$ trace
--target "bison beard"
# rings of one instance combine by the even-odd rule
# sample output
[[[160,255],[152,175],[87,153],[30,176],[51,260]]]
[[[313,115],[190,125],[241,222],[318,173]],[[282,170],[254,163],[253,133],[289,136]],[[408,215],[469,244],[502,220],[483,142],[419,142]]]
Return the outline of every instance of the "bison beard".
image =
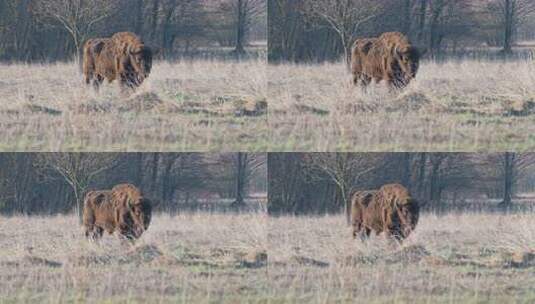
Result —
[[[105,230],[111,235],[117,230],[119,234],[128,239],[133,240],[139,238],[144,231],[147,230],[151,220],[152,209],[150,200],[144,198],[140,190],[134,186],[129,184],[116,185],[112,190],[96,191],[92,191],[88,192],[84,200],[83,223],[86,237],[96,240],[101,238]]]
[[[400,241],[407,237],[414,230],[419,218],[419,207],[417,202],[410,195],[407,189],[398,184],[389,184],[382,187],[378,190],[354,192],[351,196],[351,221],[354,239],[359,236],[363,239],[368,238],[372,230],[379,234],[383,231],[387,236],[391,236]]]
[[[86,84],[92,84],[97,90],[105,78],[110,83],[118,78],[123,88],[127,88],[134,89],[142,84],[145,79],[149,76],[152,66],[152,53],[149,47],[145,46],[142,40],[134,34],[129,32],[121,32],[116,34],[109,38],[102,38],[90,39],[84,44],[83,51],[83,64],[82,68]]]
[[[413,47],[405,35],[398,32],[383,33],[379,38],[371,38],[357,39],[353,45],[351,59],[351,69],[353,76],[353,82],[356,86],[360,83],[365,87],[374,79],[377,83],[383,80],[395,88],[403,88],[416,76],[419,66],[420,53],[417,48]]]

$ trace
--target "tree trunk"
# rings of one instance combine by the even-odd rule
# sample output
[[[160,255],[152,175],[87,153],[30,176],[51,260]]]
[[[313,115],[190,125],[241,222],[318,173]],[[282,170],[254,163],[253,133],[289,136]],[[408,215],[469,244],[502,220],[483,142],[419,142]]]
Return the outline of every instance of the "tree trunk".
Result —
[[[504,189],[503,200],[500,204],[500,206],[505,207],[509,207],[512,202],[512,198],[514,174],[514,163],[516,154],[511,152],[506,152],[504,156]]]
[[[441,196],[440,183],[440,176],[439,172],[441,164],[443,159],[441,156],[437,155],[438,156],[433,157],[431,162],[432,164],[431,174],[430,179],[430,188],[429,199],[432,204],[436,206],[440,201]]]
[[[424,44],[423,43],[425,39],[425,28],[426,20],[427,4],[427,0],[420,0],[420,6],[418,15],[418,35],[417,39],[420,44]]]
[[[425,189],[425,179],[426,159],[426,153],[420,153],[419,167],[418,180],[418,188],[417,190],[420,197],[420,198],[424,198],[426,196],[424,195]]]
[[[346,68],[349,72],[351,69],[351,42],[349,38],[343,38],[342,41],[344,52],[344,57],[346,65]]]
[[[513,32],[514,18],[514,14],[516,9],[514,0],[505,0],[505,7],[504,18],[505,22],[504,27],[504,43],[502,52],[506,54],[512,53],[512,40]]]
[[[411,179],[411,153],[403,153],[402,166],[401,171],[402,169],[401,175],[401,179],[402,183],[407,189],[411,190],[412,186]]]
[[[160,3],[159,5],[159,0],[154,0],[152,9],[151,26],[152,31],[151,34],[151,39],[154,43],[156,40],[156,38],[158,30],[157,26],[158,24],[158,19],[159,9]]]
[[[351,198],[347,196],[350,196],[350,193],[346,192],[348,191],[344,189],[342,190],[343,192],[341,193],[344,193],[343,198],[345,204],[346,222],[349,225],[351,222]]]
[[[133,180],[136,186],[139,187],[144,188],[142,187],[143,181],[143,153],[136,152],[134,156],[134,163],[132,167],[134,168],[134,178]]]
[[[156,190],[158,173],[159,159],[159,153],[153,153],[153,156],[151,170],[152,170],[151,175],[151,193],[154,195],[156,195]]]
[[[440,43],[439,22],[439,18],[442,12],[443,7],[442,2],[439,2],[435,8],[433,10],[430,23],[430,29],[429,46],[431,53],[433,57],[437,56],[440,48]]]
[[[236,173],[235,186],[236,198],[232,205],[235,206],[239,206],[244,205],[244,193],[245,179],[247,159],[247,154],[240,152],[237,154]]]
[[[245,53],[244,42],[245,44],[246,22],[246,4],[245,0],[237,0],[237,10],[236,33],[236,40],[235,51],[234,49],[235,54],[240,55]]]
[[[80,225],[82,222],[83,214],[82,212],[83,208],[82,204],[84,203],[81,200],[81,194],[82,190],[77,186],[73,184],[73,188],[75,201],[75,212],[78,218]]]
[[[140,35],[143,31],[143,19],[144,21],[143,14],[143,0],[137,0],[135,6],[135,12],[134,29],[136,34]]]
[[[412,0],[405,0],[403,4],[403,10],[402,31],[405,35],[409,36],[410,35],[411,23],[412,17],[411,19]]]

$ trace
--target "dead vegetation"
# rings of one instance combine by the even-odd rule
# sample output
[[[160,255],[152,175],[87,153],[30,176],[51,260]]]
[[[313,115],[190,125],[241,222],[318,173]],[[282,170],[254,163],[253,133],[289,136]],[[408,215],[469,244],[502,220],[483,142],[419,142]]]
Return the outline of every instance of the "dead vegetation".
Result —
[[[4,150],[105,151],[112,150],[160,151],[213,150],[258,150],[266,144],[267,132],[267,91],[265,73],[265,61],[259,59],[239,62],[195,61],[174,63],[157,62],[150,77],[134,94],[121,92],[116,84],[105,84],[98,93],[83,83],[78,67],[74,64],[25,65],[21,64],[3,65],[0,70],[0,92],[3,97],[0,113],[2,134],[0,145]]]
[[[310,303],[352,302],[394,303],[415,303],[488,302],[493,303],[516,302],[528,302],[535,296],[531,287],[535,279],[532,274],[535,269],[535,227],[533,223],[534,215],[530,213],[505,215],[501,214],[469,213],[444,215],[424,214],[414,233],[402,244],[376,236],[365,242],[351,239],[350,227],[345,225],[343,216],[303,217],[280,217],[271,219],[268,240],[269,263],[270,285],[275,301],[285,302],[304,301]]]
[[[79,227],[75,216],[37,217],[0,217],[0,229],[7,237],[0,238],[0,296],[4,301],[23,302],[75,302],[81,296],[88,302],[175,302],[179,300],[183,302],[209,303],[214,302],[233,303],[250,300],[256,302],[266,298],[262,287],[267,284],[266,269],[267,263],[265,217],[261,214],[223,215],[199,213],[172,217],[158,214],[149,229],[135,245],[123,242],[116,236],[107,236],[99,243],[92,243],[85,240],[81,228],[66,232],[65,227]]]
[[[403,91],[389,90],[384,84],[372,85],[365,90],[352,86],[349,75],[342,64],[294,65],[274,65],[269,67],[269,117],[274,150],[350,151],[464,151],[499,150],[503,148],[518,150],[529,150],[535,146],[532,134],[535,130],[532,123],[535,112],[535,64],[531,62],[475,61],[455,61],[440,63],[426,61],[422,63],[418,77]]]

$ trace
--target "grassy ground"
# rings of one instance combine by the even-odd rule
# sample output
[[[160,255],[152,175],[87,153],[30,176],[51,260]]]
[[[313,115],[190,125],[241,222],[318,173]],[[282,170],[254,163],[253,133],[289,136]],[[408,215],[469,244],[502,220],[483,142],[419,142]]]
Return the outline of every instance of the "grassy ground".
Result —
[[[374,85],[365,92],[352,86],[350,76],[343,64],[297,65],[286,64],[269,66],[268,71],[269,87],[268,91],[271,150],[278,151],[479,151],[532,150],[535,146],[535,126],[533,122],[535,115],[535,63],[526,61],[508,62],[499,61],[491,62],[468,61],[439,63],[423,61],[417,79],[401,92],[391,92],[383,85]]]
[[[535,275],[535,214],[531,213],[512,215],[474,213],[439,216],[424,214],[414,233],[400,246],[375,236],[365,243],[351,238],[350,229],[342,216],[308,217],[283,217],[271,219],[268,238],[269,266],[269,289],[272,294],[272,302],[339,303],[533,303],[535,299]]]
[[[198,60],[175,63],[156,62],[150,77],[136,93],[130,96],[121,94],[116,84],[105,85],[98,94],[84,84],[77,64],[26,65],[22,64],[0,65],[0,95],[2,99],[0,106],[0,150],[7,151],[232,151],[240,150],[257,151],[266,150],[267,133],[267,90],[265,60],[258,59],[240,62],[211,60]]]
[[[115,236],[106,236],[99,245],[86,241],[74,216],[37,217],[0,217],[0,303],[24,302],[43,303],[73,302],[108,303],[144,303],[148,302],[171,303],[216,303],[259,302],[266,298],[268,282],[266,274],[266,217],[261,213],[230,215],[197,213],[174,216],[156,215],[149,229],[133,247],[123,243]]]

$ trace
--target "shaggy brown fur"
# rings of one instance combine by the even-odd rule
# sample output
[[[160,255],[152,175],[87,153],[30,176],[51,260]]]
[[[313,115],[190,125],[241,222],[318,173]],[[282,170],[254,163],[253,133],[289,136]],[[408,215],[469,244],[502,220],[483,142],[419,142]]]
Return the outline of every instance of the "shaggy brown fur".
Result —
[[[365,87],[374,79],[377,83],[383,80],[387,82],[388,84],[397,88],[403,88],[415,77],[419,67],[419,60],[421,55],[417,48],[413,47],[406,36],[398,32],[391,32],[383,34],[377,38],[369,38],[357,39],[354,43],[352,49],[351,64],[351,68],[353,76],[353,82],[356,86],[360,83]]]
[[[407,237],[414,230],[419,218],[419,209],[418,202],[411,197],[407,189],[401,185],[397,184],[389,184],[383,186],[378,190],[354,192],[351,197],[351,221],[354,239],[358,236],[362,238],[367,238],[373,230],[379,235],[382,231],[388,236],[393,236],[396,240],[401,240]]]
[[[152,66],[152,53],[149,47],[145,46],[142,40],[134,34],[129,32],[121,32],[116,34],[109,38],[102,38],[90,39],[84,44],[83,51],[83,73],[87,84],[93,82],[93,86],[98,89],[103,80],[107,79],[110,83],[119,78],[122,87],[128,87],[132,89],[139,86],[149,76]]]
[[[132,185],[128,184],[120,184],[110,190],[98,191],[91,191],[87,193],[84,201],[83,222],[86,237],[94,239],[99,239],[105,230],[111,234],[117,230],[120,234],[128,239],[133,240],[139,238],[144,231],[148,229],[151,219],[152,210],[151,201],[145,198],[139,189]]]

